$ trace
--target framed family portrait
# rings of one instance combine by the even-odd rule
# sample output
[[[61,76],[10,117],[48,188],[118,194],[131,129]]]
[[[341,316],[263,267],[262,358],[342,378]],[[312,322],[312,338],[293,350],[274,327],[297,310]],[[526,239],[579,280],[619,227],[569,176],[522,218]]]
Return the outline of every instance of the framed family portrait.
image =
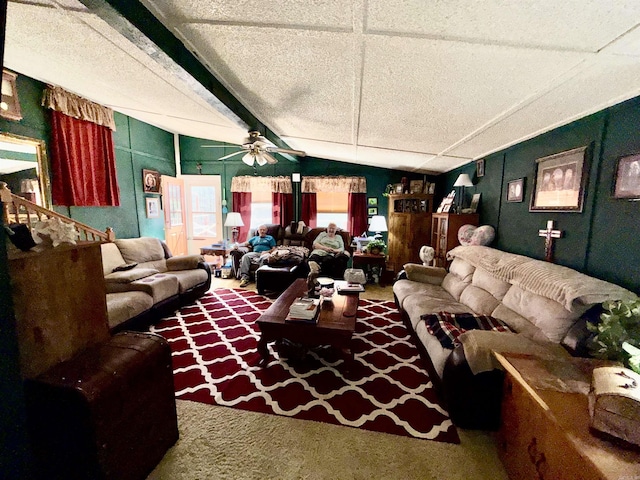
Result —
[[[146,214],[147,218],[156,218],[160,216],[160,202],[159,198],[155,197],[147,197],[146,200]]]
[[[419,194],[423,193],[424,185],[424,181],[422,180],[411,180],[410,183],[410,193],[413,194]]]
[[[619,199],[640,199],[640,154],[625,156],[618,159],[616,169],[615,175],[614,192],[613,197]]]
[[[507,193],[507,197],[506,202],[523,202],[524,196],[524,177],[519,179],[508,182]]]
[[[144,193],[160,193],[161,185],[161,177],[159,172],[151,170],[143,169],[142,171],[143,185],[143,189]]]
[[[536,160],[536,171],[534,187],[529,211],[552,211],[581,212],[583,207],[584,188],[587,175],[587,158],[589,150],[586,146],[541,158]]]

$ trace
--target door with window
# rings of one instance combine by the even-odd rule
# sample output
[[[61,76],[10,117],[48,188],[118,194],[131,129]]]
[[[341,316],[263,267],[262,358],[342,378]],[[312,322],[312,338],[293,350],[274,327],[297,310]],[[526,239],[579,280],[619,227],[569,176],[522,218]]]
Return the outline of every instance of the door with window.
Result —
[[[186,220],[184,204],[184,183],[181,178],[177,178],[163,175],[161,181],[163,195],[165,222],[165,240],[169,249],[173,255],[183,255],[187,254],[187,243]]]
[[[223,235],[221,205],[221,177],[212,175],[185,175],[181,177],[184,182],[186,219],[187,229],[187,245],[189,254],[200,254],[200,247],[224,241]]]

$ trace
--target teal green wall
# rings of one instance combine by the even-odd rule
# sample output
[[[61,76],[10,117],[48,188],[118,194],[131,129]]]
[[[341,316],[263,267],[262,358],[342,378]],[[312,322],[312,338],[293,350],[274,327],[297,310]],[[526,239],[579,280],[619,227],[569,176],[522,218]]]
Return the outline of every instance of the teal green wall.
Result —
[[[497,236],[493,246],[500,249],[540,259],[544,259],[544,239],[538,236],[538,230],[546,227],[547,220],[553,220],[557,229],[563,230],[563,237],[555,241],[555,259],[557,263],[624,286],[640,293],[640,202],[614,199],[612,193],[616,163],[619,157],[640,151],[640,99],[633,99],[494,154],[485,159],[485,177],[475,177],[475,163],[448,173],[441,183],[450,189],[459,173],[470,173],[476,186],[467,189],[467,195],[482,193],[480,208],[481,223],[495,226]],[[554,212],[529,212],[529,205],[535,175],[536,159],[582,146],[588,146],[590,151],[582,213]],[[525,200],[521,203],[506,203],[506,182],[525,177]]]

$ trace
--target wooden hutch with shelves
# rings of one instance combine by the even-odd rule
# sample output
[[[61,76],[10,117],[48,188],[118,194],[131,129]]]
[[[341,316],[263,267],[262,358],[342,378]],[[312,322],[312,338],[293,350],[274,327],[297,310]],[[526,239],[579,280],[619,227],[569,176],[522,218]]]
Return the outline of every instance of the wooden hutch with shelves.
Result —
[[[468,224],[478,226],[479,218],[479,214],[434,213],[432,216],[431,237],[431,246],[435,249],[434,266],[446,267],[447,263],[446,256],[448,251],[459,245],[457,233],[461,226]]]
[[[389,196],[388,255],[387,270],[391,270],[395,273],[399,272],[406,263],[421,263],[419,256],[419,251],[422,246],[429,243],[431,231],[431,217],[433,210],[433,194],[393,194]]]

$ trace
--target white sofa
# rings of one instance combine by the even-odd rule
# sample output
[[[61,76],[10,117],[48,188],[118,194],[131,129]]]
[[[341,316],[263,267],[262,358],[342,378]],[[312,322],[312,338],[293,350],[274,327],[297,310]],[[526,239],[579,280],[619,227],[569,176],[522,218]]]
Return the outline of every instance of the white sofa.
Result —
[[[453,420],[459,426],[471,428],[496,428],[499,412],[499,390],[502,378],[492,352],[505,351],[534,354],[561,358],[570,355],[560,344],[576,347],[575,332],[584,330],[584,320],[587,315],[598,315],[594,306],[599,306],[603,301],[635,297],[633,293],[619,286],[590,277],[568,268],[482,246],[459,246],[449,252],[448,257],[451,262],[448,270],[414,264],[405,264],[405,272],[393,287],[396,302],[405,320],[413,329],[426,356],[435,381],[439,380]],[[513,332],[501,332],[482,330],[469,330],[458,337],[459,345],[446,349],[437,338],[429,332],[426,323],[434,319],[423,315],[447,312],[490,316],[504,322]]]
[[[169,314],[181,305],[190,303],[208,291],[211,281],[211,271],[209,266],[201,255],[172,256],[165,243],[154,237],[140,237],[142,238],[120,239],[101,245],[103,269],[107,294],[107,306],[109,326],[112,333],[127,328],[143,328],[160,317]]]

